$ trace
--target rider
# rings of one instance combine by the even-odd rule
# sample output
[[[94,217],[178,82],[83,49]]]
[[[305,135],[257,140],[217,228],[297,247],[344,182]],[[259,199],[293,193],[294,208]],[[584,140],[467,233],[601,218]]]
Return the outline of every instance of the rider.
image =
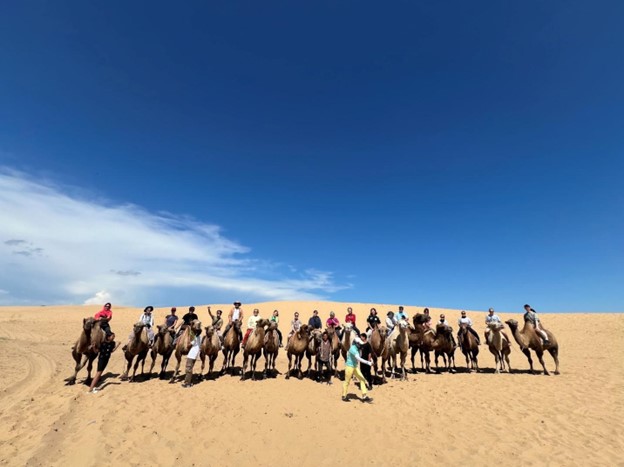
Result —
[[[299,331],[302,325],[303,324],[299,318],[299,314],[300,313],[296,312],[294,314],[294,318],[291,322],[291,329],[287,337],[286,351],[287,350],[288,350],[290,339],[293,335]]]
[[[177,309],[175,308],[177,307],[172,307],[170,311],[170,314],[165,317],[165,326],[171,331],[173,331],[177,322],[179,318],[176,314]]]
[[[484,334],[486,342],[489,344],[490,340],[490,336],[491,330],[489,326],[491,324],[498,323],[502,328],[503,324],[502,321],[498,315],[496,315],[493,308],[489,308],[488,313],[485,319],[486,328]],[[506,334],[504,330],[501,330],[502,335],[506,338],[508,342],[511,342],[509,338]]]
[[[152,314],[154,308],[151,306],[147,306],[144,310],[143,314],[139,317],[139,322],[143,323],[147,330],[150,347],[153,343],[155,335],[153,331],[154,322],[154,318]]]
[[[312,329],[321,329],[322,327],[322,322],[319,316],[318,315],[318,310],[314,310],[313,312],[313,316],[310,317],[308,322],[308,326]]]
[[[466,311],[462,310],[461,312],[461,316],[458,320],[459,329],[458,332],[458,340],[461,347],[463,340],[463,334],[464,332],[462,326],[463,324],[467,330],[475,337],[478,345],[480,345],[480,340],[477,332],[472,328],[472,324],[473,324],[471,319],[467,317]]]
[[[353,312],[353,309],[349,306],[347,310],[347,314],[345,317],[345,323],[350,323],[357,334],[359,336],[360,332],[356,325],[356,316]]]
[[[541,323],[536,311],[527,304],[524,305],[525,312],[524,317],[524,321],[532,324],[536,332],[541,336],[543,340],[546,345],[550,343],[548,337],[547,333],[546,333],[541,325]]]
[[[241,307],[242,303],[236,300],[233,304],[233,308],[230,311],[228,315],[228,323],[222,335],[225,336],[229,330],[232,326],[234,322],[242,323],[244,315],[243,310]],[[238,335],[239,333],[239,340],[242,340],[242,332],[239,327]]]
[[[405,311],[403,306],[399,306],[399,310],[396,316],[396,318],[397,322],[401,320],[405,320],[407,321],[409,317]]]
[[[431,320],[430,311],[428,308],[424,308],[423,313],[425,315],[425,319],[424,324],[425,329],[430,329],[431,327]]]
[[[279,347],[283,347],[282,340],[282,334],[278,327],[279,325],[279,312],[276,308],[276,310],[274,310],[272,315],[270,319],[270,321],[275,323],[276,327],[276,331],[278,335],[279,339]]]
[[[335,333],[340,340],[342,337],[340,330],[340,324],[339,320],[335,317],[335,313],[332,311],[330,311],[330,315],[328,319],[326,321],[326,326],[327,328],[332,327],[335,329]]]
[[[212,326],[219,336],[221,336],[220,331],[223,325],[222,312],[222,310],[217,310],[216,312],[216,316],[213,315],[211,311],[211,307],[209,306],[208,305],[207,309],[210,316],[212,320]]]
[[[397,323],[397,321],[394,315],[394,311],[388,311],[387,314],[386,323],[386,327],[388,331],[388,336],[391,334],[393,330]]]
[[[455,338],[452,332],[452,328],[449,323],[446,319],[444,314],[440,314],[440,319],[437,324],[437,325],[441,325],[446,327],[449,331],[450,338],[453,346],[453,348],[457,348],[457,344],[455,340]]]
[[[367,323],[368,325],[367,330],[367,334],[370,338],[370,334],[371,335],[373,330],[378,327],[381,323],[380,319],[377,315],[377,311],[375,308],[371,308],[370,313],[367,319]]]
[[[194,320],[198,320],[198,316],[195,312],[195,306],[190,306],[188,312],[182,316],[182,322],[177,326],[176,334],[174,339],[173,346],[175,347],[178,339],[186,327],[190,326]]]
[[[259,314],[259,308],[258,310],[257,308],[253,310],[253,315],[248,318],[247,329],[241,345],[244,347],[249,337],[256,327],[257,322],[261,319],[260,315]]]
[[[99,320],[100,322],[100,328],[105,332],[106,336],[110,336],[112,333],[109,322],[112,320],[112,312],[111,307],[112,309],[111,303],[106,303],[103,308],[103,309],[98,312],[94,315],[94,319]]]

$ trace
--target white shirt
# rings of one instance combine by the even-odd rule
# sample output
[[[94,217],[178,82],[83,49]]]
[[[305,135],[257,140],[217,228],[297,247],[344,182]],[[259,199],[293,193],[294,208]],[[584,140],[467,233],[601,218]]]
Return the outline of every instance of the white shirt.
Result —
[[[472,323],[471,319],[467,317],[462,317],[464,318],[459,318],[458,323],[459,325],[464,324],[469,325],[467,326],[472,326],[473,323]]]
[[[196,336],[192,344],[192,346],[188,353],[187,358],[195,360],[197,358],[199,354],[201,341],[200,336]]]
[[[395,319],[393,318],[387,317],[386,320],[386,327],[391,330],[392,329],[393,329],[396,323]]]
[[[485,323],[487,324],[494,323],[502,323],[501,319],[495,314],[491,315],[491,316],[488,314],[485,319]]]
[[[258,315],[258,316],[253,315],[248,318],[247,328],[250,329],[255,329],[257,322],[262,318]]]
[[[154,319],[152,314],[147,314],[143,313],[138,320],[147,326],[153,327],[154,325]]]
[[[232,321],[235,321],[239,319],[241,310],[240,308],[234,308],[232,311]]]

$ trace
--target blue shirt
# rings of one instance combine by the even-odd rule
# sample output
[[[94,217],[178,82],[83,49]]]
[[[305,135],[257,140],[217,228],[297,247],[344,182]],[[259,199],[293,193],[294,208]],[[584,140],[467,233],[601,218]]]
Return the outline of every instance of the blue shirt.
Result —
[[[359,355],[359,351],[357,345],[354,343],[349,349],[346,360],[346,366],[353,368],[357,368],[358,366],[358,362],[360,357]]]

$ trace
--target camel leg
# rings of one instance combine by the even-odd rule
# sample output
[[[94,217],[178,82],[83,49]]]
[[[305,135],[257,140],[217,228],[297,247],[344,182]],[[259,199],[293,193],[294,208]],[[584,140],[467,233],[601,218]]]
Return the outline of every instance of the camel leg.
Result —
[[[559,369],[558,349],[559,348],[549,348],[548,350],[554,360],[555,364],[556,364],[556,368],[554,373],[555,375],[559,375],[560,374]]]
[[[405,368],[405,364],[407,357],[407,352],[403,353],[402,351],[401,356],[402,378],[403,381],[408,381],[408,378],[407,373]]]
[[[90,384],[92,380],[91,373],[93,366],[93,361],[94,361],[96,357],[95,355],[88,357],[87,372],[87,378],[86,382],[89,384]]]
[[[536,374],[535,373],[533,365],[533,361],[529,349],[523,349],[522,352],[524,353],[528,360],[530,367],[530,371],[532,374]]]
[[[411,350],[411,359],[412,373],[416,373],[415,362],[414,363],[416,352],[417,354],[418,348],[416,347],[412,347]],[[422,354],[421,352],[421,356],[422,358]]]
[[[244,379],[248,361],[249,357],[249,353],[248,355],[245,351],[243,359],[243,364],[242,369],[241,376],[240,380],[243,381]]]
[[[149,371],[150,376],[151,375],[156,361],[157,355],[156,351],[152,349],[150,353],[151,359],[152,359],[151,364]]]
[[[132,379],[129,381],[134,382],[136,376],[136,372],[140,362],[140,358],[137,354],[135,365],[134,363],[133,372]]]
[[[426,373],[431,373],[430,362],[430,352],[426,351],[424,356],[426,368],[425,369]]]
[[[227,350],[224,348],[223,352],[224,358],[222,367],[221,372],[221,374],[224,374],[227,368],[228,354]]]
[[[288,353],[288,368],[287,372],[286,379],[289,379],[290,377],[292,365],[292,354]]]
[[[545,365],[543,358],[543,352],[539,352],[539,353],[536,351],[537,356],[539,361],[542,366],[544,371],[544,375],[549,375],[549,373],[546,368]]]
[[[131,357],[129,358],[127,353],[126,351],[125,356],[127,363],[126,368],[122,376],[121,375],[121,380],[128,380],[128,376],[132,363],[133,357]]]
[[[73,376],[68,380],[68,384],[75,384],[77,377],[78,372],[87,364],[88,358],[87,354],[82,354],[72,351],[72,355],[76,363],[75,368],[75,372]]]
[[[176,381],[175,380],[179,373],[179,369],[181,362],[181,354],[179,354],[176,350],[175,356],[177,360],[177,363],[174,372],[170,381],[171,385],[172,384]]]

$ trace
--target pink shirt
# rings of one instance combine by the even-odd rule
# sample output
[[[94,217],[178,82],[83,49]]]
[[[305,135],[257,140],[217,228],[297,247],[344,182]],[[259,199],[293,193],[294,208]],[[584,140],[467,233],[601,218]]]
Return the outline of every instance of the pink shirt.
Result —
[[[101,310],[94,315],[94,319],[98,319],[105,318],[109,321],[112,317],[112,311],[108,310]]]
[[[336,327],[340,325],[340,323],[338,319],[334,317],[335,318],[328,318],[326,322],[326,324],[329,328],[331,326]]]

